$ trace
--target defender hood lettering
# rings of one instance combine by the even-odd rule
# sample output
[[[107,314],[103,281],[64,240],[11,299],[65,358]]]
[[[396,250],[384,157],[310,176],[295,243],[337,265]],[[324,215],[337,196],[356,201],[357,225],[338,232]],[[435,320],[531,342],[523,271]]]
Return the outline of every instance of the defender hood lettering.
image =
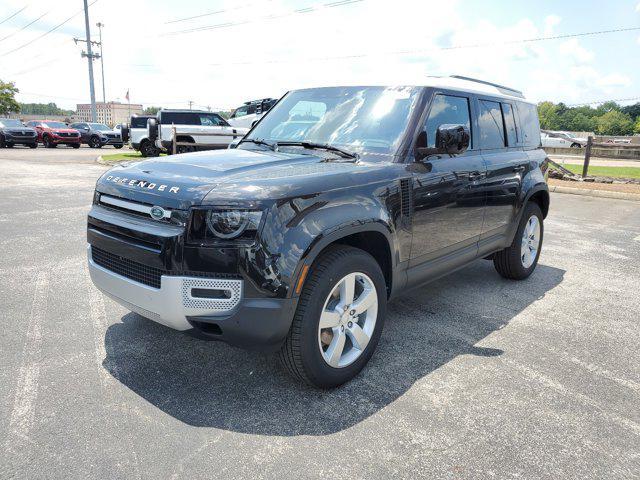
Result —
[[[353,164],[323,163],[324,157],[321,152],[317,155],[236,149],[207,151],[171,156],[117,166],[110,170],[99,179],[96,187],[99,192],[140,202],[172,208],[188,208],[202,203],[208,193],[221,184],[228,186],[242,184],[279,183],[286,178],[289,182],[291,177],[303,175],[318,175],[324,173],[349,170],[356,168]]]

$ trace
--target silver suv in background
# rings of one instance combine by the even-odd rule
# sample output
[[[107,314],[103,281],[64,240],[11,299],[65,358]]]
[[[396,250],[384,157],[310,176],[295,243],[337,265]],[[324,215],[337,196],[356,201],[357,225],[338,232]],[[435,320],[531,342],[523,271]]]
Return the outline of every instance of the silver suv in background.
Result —
[[[262,117],[265,113],[277,103],[277,99],[269,98],[265,98],[265,99],[250,101],[235,109],[228,120],[229,124],[236,127],[251,128],[258,119]]]

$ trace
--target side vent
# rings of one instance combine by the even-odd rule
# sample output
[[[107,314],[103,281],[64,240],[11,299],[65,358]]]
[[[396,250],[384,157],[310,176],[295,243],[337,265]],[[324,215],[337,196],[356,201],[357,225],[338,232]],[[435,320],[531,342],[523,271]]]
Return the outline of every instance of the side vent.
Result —
[[[410,178],[400,180],[400,194],[401,212],[402,226],[407,229],[411,229],[413,214],[413,192],[412,179]]]

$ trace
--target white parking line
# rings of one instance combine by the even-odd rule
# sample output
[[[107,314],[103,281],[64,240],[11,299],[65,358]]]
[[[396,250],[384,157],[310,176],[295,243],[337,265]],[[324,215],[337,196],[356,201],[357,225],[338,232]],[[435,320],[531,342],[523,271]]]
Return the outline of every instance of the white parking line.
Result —
[[[25,440],[28,440],[35,420],[35,405],[37,400],[40,371],[40,355],[42,347],[42,333],[41,328],[47,309],[47,297],[49,289],[50,279],[48,269],[39,273],[36,281],[35,290],[26,332],[26,337],[22,354],[22,361],[17,377],[15,397],[10,417],[9,431],[6,440],[5,451],[19,451]]]

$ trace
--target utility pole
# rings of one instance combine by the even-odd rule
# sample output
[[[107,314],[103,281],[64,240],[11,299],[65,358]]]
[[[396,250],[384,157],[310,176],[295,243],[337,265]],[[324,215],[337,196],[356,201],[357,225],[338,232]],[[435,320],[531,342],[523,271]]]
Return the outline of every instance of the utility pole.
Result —
[[[192,110],[192,106],[194,102],[190,100],[189,102],[188,100],[189,106],[189,110]]]
[[[84,0],[84,5],[85,27],[86,31],[87,55],[82,51],[82,57],[87,56],[89,74],[90,92],[92,119],[93,122],[97,122],[97,116],[94,85],[93,64],[94,55],[92,52],[92,44],[90,36],[90,28],[88,6],[88,1]]]
[[[105,25],[99,21],[96,25],[99,29],[99,41],[100,49],[101,71],[102,81],[103,99],[103,103],[107,104],[106,103],[106,89],[105,84],[104,67],[103,52],[102,31],[102,27]]]

